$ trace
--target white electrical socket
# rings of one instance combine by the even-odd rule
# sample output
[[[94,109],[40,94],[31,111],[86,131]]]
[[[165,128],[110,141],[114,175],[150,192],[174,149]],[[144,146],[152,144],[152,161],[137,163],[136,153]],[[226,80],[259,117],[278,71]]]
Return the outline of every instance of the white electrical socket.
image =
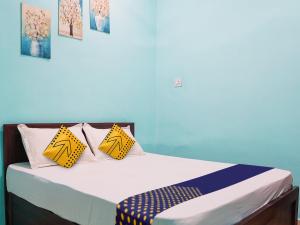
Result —
[[[182,86],[182,79],[178,78],[179,79],[175,79],[174,84],[175,88],[183,87]]]

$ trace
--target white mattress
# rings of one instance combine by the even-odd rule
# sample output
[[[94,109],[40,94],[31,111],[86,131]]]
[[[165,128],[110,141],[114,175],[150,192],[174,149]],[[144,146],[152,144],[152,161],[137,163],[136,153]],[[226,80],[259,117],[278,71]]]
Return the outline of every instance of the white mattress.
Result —
[[[76,165],[71,169],[62,168],[57,166],[42,168],[34,170],[30,168],[28,163],[21,163],[10,165],[7,172],[7,185],[8,191],[40,207],[47,209],[64,218],[82,225],[115,225],[116,204],[130,196],[191,179],[231,166],[233,164],[228,164],[172,157],[146,153],[146,156],[132,156],[120,161],[112,160],[106,160],[95,163]],[[155,218],[154,225],[232,225],[252,213],[289,189],[292,183],[292,177],[289,171],[274,169],[250,179],[207,195],[196,198],[178,205],[163,212]]]

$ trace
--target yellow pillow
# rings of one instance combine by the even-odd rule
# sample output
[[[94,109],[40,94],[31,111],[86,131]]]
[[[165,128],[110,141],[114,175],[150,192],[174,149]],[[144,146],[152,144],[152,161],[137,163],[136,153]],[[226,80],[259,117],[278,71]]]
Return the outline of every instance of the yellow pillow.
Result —
[[[98,149],[102,151],[112,157],[112,158],[120,160],[124,158],[130,150],[136,141],[134,140],[125,133],[122,128],[115,124],[114,124],[112,128],[105,138],[99,146]]]
[[[71,131],[62,125],[58,132],[51,142],[45,150],[43,154],[48,158],[54,161],[59,165],[68,168],[72,167],[80,157],[86,147]]]

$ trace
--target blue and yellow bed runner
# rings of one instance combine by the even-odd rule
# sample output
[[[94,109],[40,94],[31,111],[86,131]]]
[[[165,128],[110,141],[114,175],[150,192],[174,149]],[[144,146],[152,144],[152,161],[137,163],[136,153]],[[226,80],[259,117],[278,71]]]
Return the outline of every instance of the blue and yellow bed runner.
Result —
[[[130,197],[119,203],[117,206],[116,225],[151,225],[156,215],[174,206],[197,197],[211,193],[238,183],[265,172],[274,168],[238,164],[197,178],[180,183],[150,191]]]

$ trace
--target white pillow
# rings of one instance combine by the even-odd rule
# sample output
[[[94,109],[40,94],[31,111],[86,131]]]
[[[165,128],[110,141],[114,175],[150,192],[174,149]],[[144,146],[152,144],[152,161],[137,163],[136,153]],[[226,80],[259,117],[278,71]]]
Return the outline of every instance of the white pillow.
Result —
[[[99,146],[111,129],[98,129],[93,127],[87,123],[84,123],[83,128],[84,131],[86,135],[88,143],[89,143],[92,150],[97,159],[111,159],[111,157],[106,154],[98,149]],[[126,126],[128,127],[122,127],[126,134],[130,136],[135,142],[131,149],[127,155],[143,155],[145,154],[141,146],[140,145],[133,136],[130,130],[130,126]]]
[[[55,136],[59,129],[57,128],[29,128],[24,124],[20,124],[17,126],[21,135],[23,144],[30,163],[32,169],[49,166],[58,165],[54,162],[43,155],[44,150],[45,150]],[[92,162],[97,160],[91,151],[82,132],[82,124],[78,124],[74,126],[68,128],[81,142],[87,146],[86,148],[77,162],[78,163],[88,162]]]

